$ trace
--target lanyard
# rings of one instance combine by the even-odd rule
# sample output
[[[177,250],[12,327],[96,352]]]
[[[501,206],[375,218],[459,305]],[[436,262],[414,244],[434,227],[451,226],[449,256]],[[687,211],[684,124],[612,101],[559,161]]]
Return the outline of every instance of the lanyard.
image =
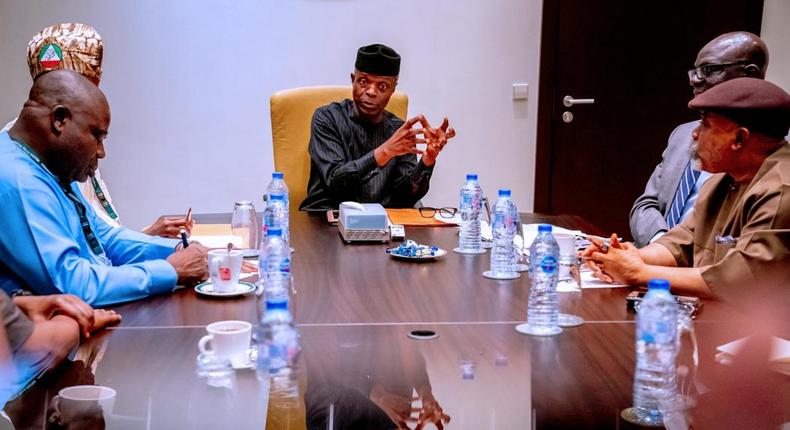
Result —
[[[107,258],[101,245],[91,228],[88,219],[86,215],[87,211],[85,207],[73,191],[68,186],[64,186],[46,167],[35,152],[28,146],[21,142],[11,139],[15,144],[48,173],[56,179],[62,190],[72,203],[74,204],[79,217],[82,230],[85,237],[93,253],[103,261],[106,262]]]
[[[117,222],[119,217],[111,204],[107,198],[96,177],[91,177],[91,180],[94,191],[100,203],[110,218]]]

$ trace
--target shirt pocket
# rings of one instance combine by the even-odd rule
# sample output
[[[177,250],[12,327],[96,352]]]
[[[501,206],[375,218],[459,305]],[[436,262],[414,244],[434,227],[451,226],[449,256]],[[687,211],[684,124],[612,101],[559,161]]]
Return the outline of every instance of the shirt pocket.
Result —
[[[736,242],[728,242],[720,243],[716,242],[714,246],[714,257],[713,261],[718,262],[722,260],[731,249],[735,248]]]

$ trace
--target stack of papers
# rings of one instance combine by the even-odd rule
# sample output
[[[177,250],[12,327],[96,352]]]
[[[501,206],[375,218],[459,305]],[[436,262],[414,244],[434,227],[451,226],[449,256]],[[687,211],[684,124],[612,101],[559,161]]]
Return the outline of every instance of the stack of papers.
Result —
[[[620,288],[627,287],[630,285],[614,283],[607,283],[596,278],[592,274],[591,270],[581,270],[581,281],[583,289]],[[580,290],[578,285],[573,279],[561,279],[557,285],[557,292],[572,292]]]
[[[525,241],[525,248],[527,248],[531,245],[538,233],[538,224],[524,224],[522,225]],[[481,233],[482,239],[489,241],[493,239],[491,225],[484,220],[481,220]],[[571,230],[556,226],[553,226],[552,233],[562,233],[580,236],[587,236],[584,232],[577,230]],[[517,234],[518,240],[517,245],[521,246],[521,237]]]
[[[772,370],[786,375],[790,375],[790,341],[774,336],[771,352],[769,359],[769,365]],[[723,364],[730,364],[743,346],[747,338],[743,338],[717,347],[718,352],[715,357],[716,361]]]
[[[538,233],[538,226],[541,224],[523,224],[522,226],[524,234],[525,243],[525,247],[529,248],[534,240]],[[576,236],[587,236],[584,232],[577,230],[571,230],[556,226],[552,225],[552,233],[555,234],[563,233],[564,234],[568,234]]]
[[[233,243],[234,248],[241,249],[242,245],[242,236],[224,235],[191,235],[190,239],[199,243],[208,248],[226,248],[228,243]]]

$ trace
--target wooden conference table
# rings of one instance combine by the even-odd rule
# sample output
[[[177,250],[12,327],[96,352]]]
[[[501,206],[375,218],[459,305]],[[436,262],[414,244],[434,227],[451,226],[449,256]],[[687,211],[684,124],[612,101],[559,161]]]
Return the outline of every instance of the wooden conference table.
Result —
[[[381,405],[402,406],[413,388],[428,390],[452,419],[447,429],[626,428],[618,413],[631,404],[634,363],[634,314],[626,309],[627,288],[585,289],[580,293],[560,293],[561,311],[581,315],[587,323],[546,339],[517,334],[513,326],[525,320],[530,280],[525,276],[513,281],[491,281],[480,275],[489,267],[489,254],[471,256],[452,253],[434,262],[416,263],[388,258],[385,244],[343,244],[336,227],[328,225],[323,215],[291,214],[292,267],[297,293],[292,299],[291,308],[301,336],[302,354],[290,394],[299,391],[297,400],[285,398],[279,387],[257,379],[254,370],[239,370],[233,388],[212,388],[196,375],[197,344],[208,323],[236,318],[256,323],[259,314],[255,295],[217,301],[200,297],[190,288],[116,307],[124,323],[85,343],[74,358],[38,381],[25,395],[5,407],[19,428],[41,428],[54,395],[64,386],[90,384],[110,386],[118,392],[106,428],[233,428],[305,428],[328,428],[331,407],[333,428],[385,428],[371,424],[383,416]],[[701,368],[712,363],[715,347],[746,334],[734,321],[733,313],[722,304],[708,301],[695,323],[700,346]],[[458,243],[454,227],[407,227],[406,237],[450,250]],[[603,233],[579,217],[522,214],[523,223],[545,222],[594,234]],[[437,331],[439,337],[433,340],[412,340],[406,335],[417,328]],[[196,216],[198,223],[229,223],[229,214]]]

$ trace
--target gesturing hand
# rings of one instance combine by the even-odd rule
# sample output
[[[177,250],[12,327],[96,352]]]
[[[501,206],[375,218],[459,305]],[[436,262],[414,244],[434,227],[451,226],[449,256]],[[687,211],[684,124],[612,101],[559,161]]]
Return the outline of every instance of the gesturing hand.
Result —
[[[143,229],[142,232],[150,235],[171,238],[179,238],[180,230],[184,229],[189,233],[194,225],[194,221],[185,217],[169,217],[161,216],[151,225]]]
[[[208,249],[201,245],[193,243],[187,248],[176,252],[170,255],[167,260],[174,268],[178,275],[178,283],[182,285],[192,285],[208,278],[208,268],[207,255]]]
[[[456,133],[454,129],[449,126],[449,120],[445,117],[440,127],[436,128],[427,127],[423,129],[424,136],[427,143],[427,148],[422,158],[423,164],[430,166],[434,164],[438,155],[450,139],[454,137]]]
[[[374,156],[379,167],[386,165],[392,158],[406,154],[423,154],[415,145],[422,143],[426,143],[426,139],[416,137],[422,135],[430,126],[422,114],[408,120],[384,143],[374,150]],[[419,122],[423,128],[413,128]]]

